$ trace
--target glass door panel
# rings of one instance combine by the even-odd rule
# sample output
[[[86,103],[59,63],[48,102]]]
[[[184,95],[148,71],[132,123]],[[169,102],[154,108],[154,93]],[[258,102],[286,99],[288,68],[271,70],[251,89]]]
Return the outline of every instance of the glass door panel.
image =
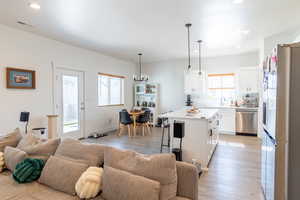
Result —
[[[77,131],[80,129],[79,120],[79,104],[78,95],[79,91],[78,84],[79,81],[77,76],[62,75],[64,76],[62,77],[63,87],[63,133],[74,132],[72,131]]]

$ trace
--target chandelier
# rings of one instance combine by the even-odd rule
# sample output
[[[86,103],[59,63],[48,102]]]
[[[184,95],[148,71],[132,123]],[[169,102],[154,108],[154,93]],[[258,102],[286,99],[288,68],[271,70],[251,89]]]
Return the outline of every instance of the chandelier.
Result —
[[[134,81],[140,82],[147,81],[149,80],[149,76],[142,74],[142,66],[141,59],[142,53],[140,53],[138,54],[139,58],[139,75],[134,75],[133,80],[134,78]]]

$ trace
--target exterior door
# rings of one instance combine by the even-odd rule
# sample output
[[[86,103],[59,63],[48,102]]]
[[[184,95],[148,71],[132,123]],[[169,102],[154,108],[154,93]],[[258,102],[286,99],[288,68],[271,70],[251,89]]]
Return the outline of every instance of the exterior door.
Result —
[[[56,91],[55,106],[56,112],[59,116],[58,125],[58,132],[59,136],[63,138],[66,137],[70,137],[75,139],[84,138],[84,113],[85,109],[84,94],[84,72],[77,71],[57,68],[55,72],[56,86]]]

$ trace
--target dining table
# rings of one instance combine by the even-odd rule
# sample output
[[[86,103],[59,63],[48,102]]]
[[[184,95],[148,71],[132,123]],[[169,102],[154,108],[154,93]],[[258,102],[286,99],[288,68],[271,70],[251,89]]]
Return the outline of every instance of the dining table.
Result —
[[[133,132],[135,137],[136,135],[136,131],[137,123],[136,121],[139,116],[145,113],[145,111],[139,110],[140,111],[135,110],[134,111],[130,111],[129,114],[132,118],[133,122]]]

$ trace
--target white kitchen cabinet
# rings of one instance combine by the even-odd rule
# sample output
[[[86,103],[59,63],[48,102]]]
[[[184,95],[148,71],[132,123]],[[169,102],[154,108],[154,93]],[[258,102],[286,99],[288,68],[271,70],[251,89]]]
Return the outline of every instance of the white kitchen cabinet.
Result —
[[[209,139],[211,142],[209,149],[210,150],[209,154],[210,156],[209,160],[211,158],[214,152],[219,140],[219,135],[220,115],[218,112],[217,114],[213,116],[213,117],[209,119]]]
[[[219,132],[222,134],[228,134],[235,135],[235,126],[236,128],[235,119],[236,113],[235,109],[220,109],[219,111],[220,125]]]
[[[238,80],[239,86],[238,84],[240,96],[246,93],[257,93],[258,91],[258,85],[259,79],[258,75],[259,75],[257,67],[244,67],[239,70],[238,78],[239,82]]]

